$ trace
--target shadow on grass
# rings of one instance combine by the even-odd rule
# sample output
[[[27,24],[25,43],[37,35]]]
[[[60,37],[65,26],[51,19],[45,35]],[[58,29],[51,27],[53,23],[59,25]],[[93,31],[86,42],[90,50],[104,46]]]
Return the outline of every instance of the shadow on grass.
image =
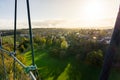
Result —
[[[40,75],[44,78],[43,79],[49,80],[47,79],[52,80],[57,80],[57,79],[64,70],[67,65],[67,61],[56,59],[52,58],[48,55],[46,51],[44,52],[44,51],[39,54],[38,52],[37,55],[38,55],[36,61],[35,61],[38,67],[39,67],[39,72],[42,74]]]
[[[98,80],[100,72],[100,68],[95,67],[93,66],[87,65],[83,63],[77,64],[79,63],[73,62],[71,62],[71,65],[68,71],[68,77],[69,75],[68,80]]]
[[[65,60],[53,58],[50,56],[49,55],[47,51],[45,50],[41,50],[43,51],[37,50],[39,51],[35,51],[35,63],[37,64],[39,72],[42,77],[42,80],[98,80],[99,75],[100,71],[100,68],[92,67],[94,66],[89,66],[85,64],[81,63],[78,64],[73,58],[65,59]],[[30,60],[30,56],[26,57],[29,58],[26,60]],[[30,54],[28,52],[28,54],[26,56]]]

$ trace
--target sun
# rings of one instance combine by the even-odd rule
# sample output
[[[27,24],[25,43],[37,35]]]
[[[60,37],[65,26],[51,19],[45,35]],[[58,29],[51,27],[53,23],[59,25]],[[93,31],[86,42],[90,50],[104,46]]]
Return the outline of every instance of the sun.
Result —
[[[104,9],[103,4],[97,1],[96,2],[95,1],[87,3],[84,7],[84,12],[83,10],[84,15],[84,19],[89,21],[93,21],[103,18]]]

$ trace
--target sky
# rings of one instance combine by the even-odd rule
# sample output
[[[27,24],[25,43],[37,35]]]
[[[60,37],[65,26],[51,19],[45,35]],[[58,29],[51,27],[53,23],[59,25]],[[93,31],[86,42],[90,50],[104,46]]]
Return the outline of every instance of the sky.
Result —
[[[31,16],[33,28],[37,27],[64,27],[68,28],[68,27],[72,28],[74,27],[93,28],[97,26],[99,28],[100,26],[105,28],[107,27],[112,28],[114,25],[116,17],[118,12],[120,1],[120,0],[29,0],[30,2],[30,6]],[[9,29],[13,28],[14,12],[14,1],[16,0],[0,0],[0,28],[3,29]],[[27,17],[26,4],[26,0],[18,0],[18,28],[26,28],[27,26]]]

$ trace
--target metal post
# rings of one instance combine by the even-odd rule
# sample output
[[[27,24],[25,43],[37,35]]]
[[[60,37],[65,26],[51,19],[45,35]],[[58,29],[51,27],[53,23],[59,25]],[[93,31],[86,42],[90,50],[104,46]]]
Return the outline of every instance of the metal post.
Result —
[[[120,42],[120,8],[119,10],[116,22],[115,24],[114,31],[112,36],[111,41],[106,54],[105,57],[103,67],[100,75],[100,79],[98,80],[108,80],[110,72],[111,66],[112,68],[113,58],[114,56],[117,51],[118,46],[119,48]]]
[[[15,54],[14,55],[16,56],[16,32],[17,20],[17,0],[15,0],[15,7],[14,20],[14,52]],[[16,67],[15,58],[13,64],[13,69],[14,73],[13,80],[17,79],[16,78]]]
[[[29,0],[26,0],[27,6],[28,19],[29,28],[30,40],[31,48],[32,60],[32,65],[35,66],[34,59],[34,52],[33,47],[32,34],[31,21],[30,13]]]
[[[26,0],[27,6],[28,19],[29,28],[30,40],[31,48],[32,60],[32,65],[35,66],[34,55],[33,40],[31,39],[33,38],[32,33],[31,21],[30,10],[29,4],[29,0]],[[37,74],[35,77],[38,77],[38,80],[39,78]],[[36,73],[38,73],[37,70],[36,68]],[[33,74],[35,75],[34,72]]]

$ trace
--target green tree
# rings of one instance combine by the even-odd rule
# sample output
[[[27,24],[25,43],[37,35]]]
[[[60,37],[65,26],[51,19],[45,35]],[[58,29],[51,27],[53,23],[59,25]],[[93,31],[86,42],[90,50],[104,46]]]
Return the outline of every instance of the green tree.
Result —
[[[61,48],[63,49],[67,49],[68,48],[68,44],[66,40],[65,40],[61,42]]]
[[[103,62],[103,52],[100,50],[96,51],[93,51],[87,54],[87,55],[86,59],[88,63],[96,66],[101,66]]]
[[[52,44],[52,39],[47,39],[47,43],[46,41],[47,46],[51,46]]]
[[[42,45],[45,45],[46,43],[46,39],[47,38],[44,37],[40,38],[40,41]]]

